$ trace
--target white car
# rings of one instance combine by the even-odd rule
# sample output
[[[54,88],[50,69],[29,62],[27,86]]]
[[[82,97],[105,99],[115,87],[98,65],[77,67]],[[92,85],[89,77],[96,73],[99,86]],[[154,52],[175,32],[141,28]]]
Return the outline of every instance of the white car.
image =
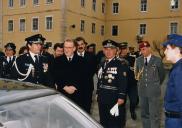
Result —
[[[93,119],[79,107],[59,93],[54,90],[47,88],[47,87],[30,83],[4,79],[0,79],[0,128],[102,128],[102,126]]]

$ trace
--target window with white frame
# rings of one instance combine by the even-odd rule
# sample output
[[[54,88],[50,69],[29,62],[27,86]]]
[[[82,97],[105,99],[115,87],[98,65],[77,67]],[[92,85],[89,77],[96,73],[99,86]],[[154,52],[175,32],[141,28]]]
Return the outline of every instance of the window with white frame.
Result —
[[[8,7],[13,7],[14,3],[14,0],[8,0]]]
[[[141,35],[145,35],[146,33],[146,24],[140,24],[140,29],[139,34]]]
[[[19,28],[20,32],[24,32],[25,30],[25,19],[20,19],[20,24]]]
[[[20,0],[20,6],[25,6],[26,4],[26,0]]]
[[[170,33],[173,34],[177,34],[178,32],[178,23],[177,22],[174,22],[170,23]]]
[[[39,19],[37,18],[33,18],[32,21],[32,30],[34,31],[38,31],[39,25]]]
[[[33,5],[39,5],[39,0],[33,0]]]
[[[104,25],[101,25],[101,34],[103,37],[104,33]]]
[[[113,12],[114,14],[119,13],[119,3],[113,3]]]
[[[95,31],[96,27],[95,23],[92,23],[92,33],[93,33],[97,32]]]
[[[102,3],[102,13],[105,13],[105,3]]]
[[[47,18],[46,16],[46,28],[47,30],[51,30],[53,26],[53,17],[52,16],[48,16]]]
[[[80,31],[83,32],[85,28],[85,21],[83,20],[81,20],[80,27]]]
[[[147,12],[147,0],[141,0],[141,6],[140,10],[145,12],[146,10]]]
[[[81,1],[81,7],[85,7],[85,0],[81,0],[80,3]]]
[[[179,0],[171,0],[171,9],[175,9],[174,10],[179,8]]]
[[[96,0],[93,0],[92,3],[92,8],[95,12],[96,10]]]
[[[112,36],[117,36],[118,34],[118,25],[113,25],[112,28]]]
[[[11,32],[13,31],[14,25],[14,24],[13,20],[8,20],[8,31]]]

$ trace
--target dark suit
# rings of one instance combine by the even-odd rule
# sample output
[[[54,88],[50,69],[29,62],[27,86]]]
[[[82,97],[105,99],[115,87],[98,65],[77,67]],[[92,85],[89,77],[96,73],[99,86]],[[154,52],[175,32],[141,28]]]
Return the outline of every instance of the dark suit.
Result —
[[[82,101],[83,103],[82,96],[82,92],[81,94],[83,83],[82,79],[83,77],[83,71],[84,67],[83,63],[83,59],[75,54],[74,55],[70,63],[65,55],[55,58],[54,67],[54,75],[55,81],[58,87],[57,89],[61,92],[66,96],[71,99],[76,103],[82,107],[83,106]],[[77,89],[73,94],[69,94],[62,89],[66,86],[71,86],[69,85],[76,87]]]
[[[49,67],[48,63],[47,58],[41,55],[37,58],[39,58],[39,60],[38,64],[36,64],[29,53],[27,53],[18,57],[15,62],[16,62],[16,66],[14,63],[12,71],[12,77],[21,81],[24,81],[38,84],[42,84],[48,86],[52,86],[52,80],[49,71]],[[31,72],[29,73],[26,79],[23,79],[27,76],[20,75],[22,74],[19,73],[26,74],[28,70],[31,65],[34,66],[31,68]],[[16,67],[17,64],[17,69]]]
[[[84,78],[82,78],[83,82],[84,82],[83,91],[82,90],[83,94],[83,105],[85,106],[83,106],[85,110],[89,113],[90,113],[91,106],[92,100],[92,95],[94,88],[94,86],[93,77],[96,71],[97,62],[96,61],[96,56],[94,54],[87,52],[85,52],[83,58],[82,56],[84,63],[85,67],[84,74]]]
[[[1,56],[0,59],[0,77],[3,78],[11,79],[12,78],[11,75],[12,66],[16,58],[16,55],[15,57],[14,55],[12,60],[8,62],[7,60],[7,56]]]

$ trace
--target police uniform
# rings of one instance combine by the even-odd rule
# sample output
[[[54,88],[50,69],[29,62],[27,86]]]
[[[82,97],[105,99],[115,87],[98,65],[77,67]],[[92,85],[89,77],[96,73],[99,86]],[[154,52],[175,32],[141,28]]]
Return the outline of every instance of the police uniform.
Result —
[[[134,75],[134,69],[135,57],[131,56],[128,54],[124,56],[120,56],[121,59],[125,59],[123,61],[125,60],[126,61],[126,65],[129,67],[128,74],[128,79],[127,94],[129,98],[130,104],[130,108],[131,118],[134,120],[136,120],[137,116],[135,110],[136,107],[138,103],[139,98],[138,95],[137,82]],[[126,42],[122,42],[119,47],[122,51],[122,49],[127,49],[128,47],[128,43]]]
[[[165,113],[166,117],[165,124],[165,128],[182,128],[182,58],[176,62],[173,66],[171,70],[170,69],[169,77],[167,85],[166,92],[164,100]],[[172,45],[176,45],[174,46],[181,47],[182,49],[182,37],[176,37],[172,39],[171,39],[163,44],[163,46]]]
[[[24,81],[39,84],[48,85],[46,86],[51,86],[52,82],[51,77],[49,73],[49,67],[47,58],[44,56],[35,54],[36,56],[34,59],[33,56],[34,55],[30,50],[29,52],[18,57],[15,62],[13,66],[13,70],[12,74],[13,78],[18,80],[20,81]],[[40,43],[44,43],[42,42],[46,39],[40,34],[35,34],[37,35],[34,35],[25,39],[27,42],[27,44]]]
[[[127,76],[127,67],[124,65],[122,65],[121,61],[115,57],[107,62],[104,62],[106,61],[100,63],[98,73],[98,87],[97,85],[98,103],[99,107],[100,123],[106,128],[123,128],[125,125],[125,120],[126,122],[125,115],[125,103],[119,106],[119,116],[112,116],[110,113],[110,109],[117,103],[118,99],[124,99],[125,101],[126,96]],[[116,47],[117,43],[111,40],[107,40],[103,42],[103,46],[106,47]]]
[[[3,78],[11,79],[11,74],[12,66],[16,58],[17,57],[13,55],[11,56],[1,56],[0,59],[0,77]],[[16,47],[14,43],[7,43],[4,47],[6,48],[4,49],[13,50],[15,54],[15,51]]]
[[[160,126],[160,104],[161,88],[161,84],[163,81],[165,77],[165,73],[162,61],[159,57],[155,56],[150,54],[148,58],[144,58],[144,56],[143,55],[137,58],[136,60],[136,64],[134,69],[135,71],[136,78],[138,81],[138,93],[140,98],[141,112],[141,117],[142,123],[144,128],[159,128]],[[146,47],[150,47],[150,45],[147,41],[143,41],[140,45],[140,49]],[[147,61],[146,63],[145,59],[149,59]]]

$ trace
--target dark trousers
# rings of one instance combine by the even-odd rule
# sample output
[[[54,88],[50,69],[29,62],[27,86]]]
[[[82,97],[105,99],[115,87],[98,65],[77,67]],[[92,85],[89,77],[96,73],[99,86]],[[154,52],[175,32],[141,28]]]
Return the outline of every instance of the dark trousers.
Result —
[[[82,95],[83,101],[83,108],[86,112],[90,114],[91,107],[92,101],[92,97],[93,91],[83,91],[83,97]]]
[[[100,122],[103,127],[106,128],[124,128],[126,121],[126,110],[125,105],[119,106],[119,116],[116,117],[111,115],[110,113],[110,109],[116,104],[106,104],[98,103],[99,107]]]
[[[130,103],[130,112],[135,112],[136,107],[139,101],[139,99],[137,85],[130,85],[132,86],[128,86],[128,91],[127,89],[128,96]]]
[[[182,128],[182,118],[167,118],[166,116],[165,123],[165,128]]]

